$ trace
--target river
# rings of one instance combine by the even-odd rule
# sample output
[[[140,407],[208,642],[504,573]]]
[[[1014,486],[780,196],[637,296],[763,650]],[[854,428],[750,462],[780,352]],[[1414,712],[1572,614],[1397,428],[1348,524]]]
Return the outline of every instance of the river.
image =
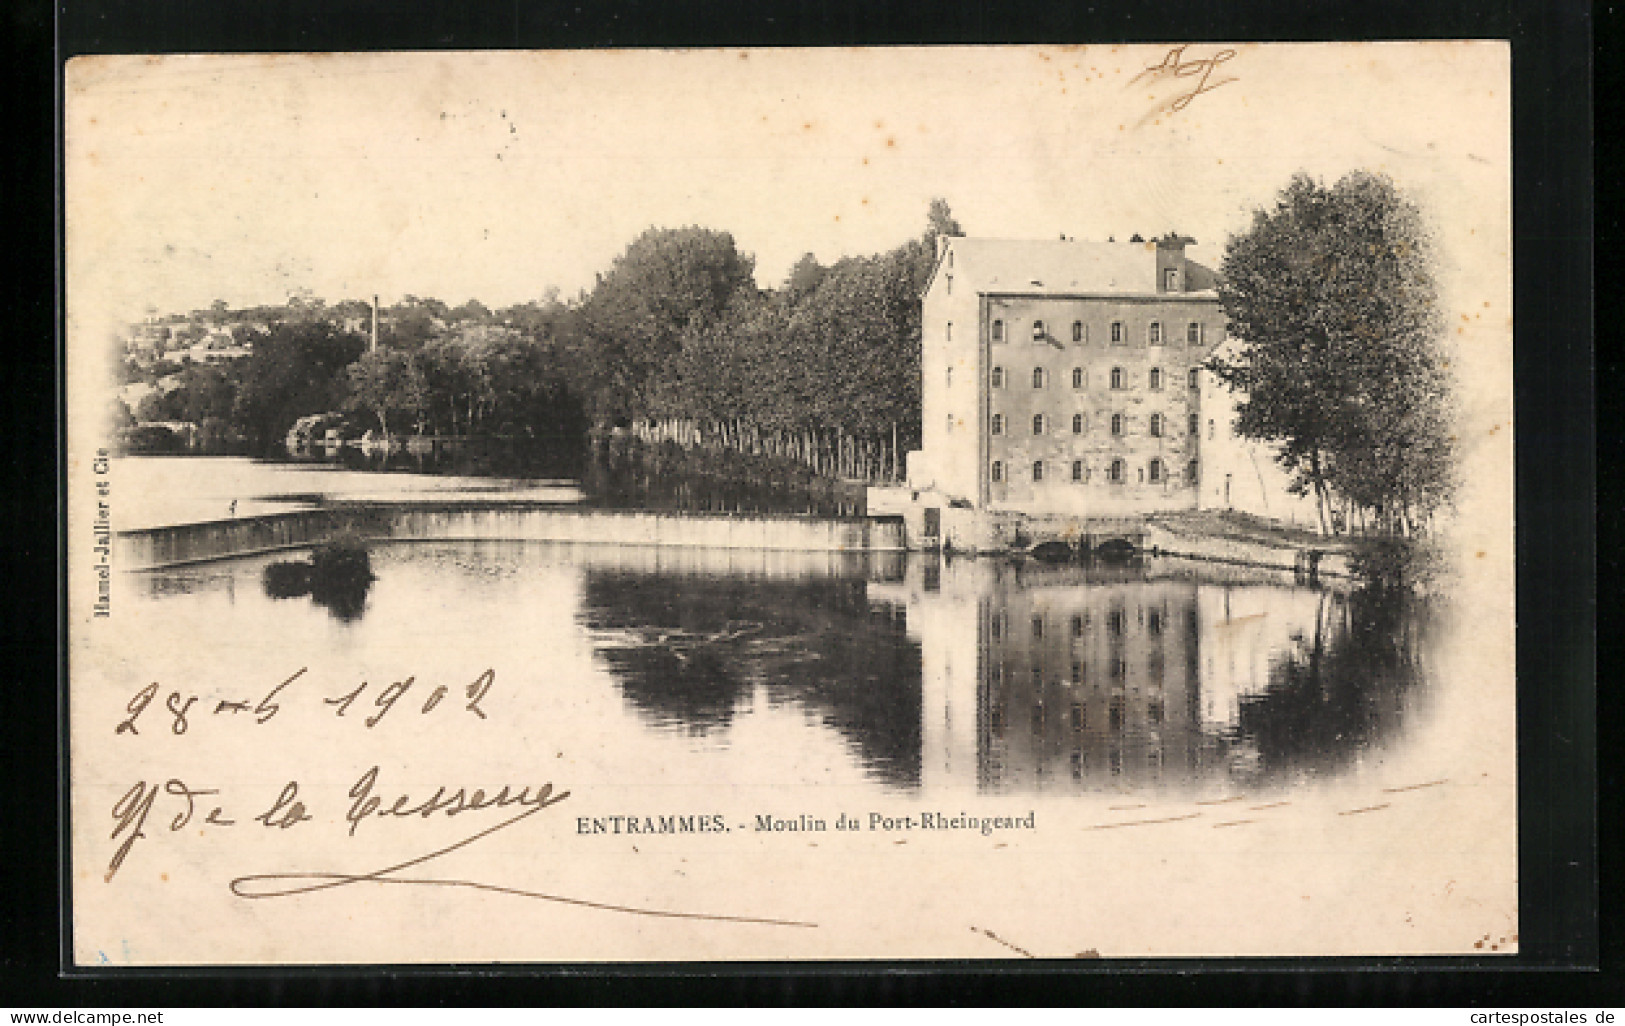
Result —
[[[1425,670],[1438,632],[1435,612],[1420,600],[1326,591],[1263,574],[1240,574],[1164,559],[1090,568],[915,556],[838,556],[511,543],[412,542],[374,546],[375,582],[368,592],[322,608],[309,598],[273,599],[261,582],[269,556],[140,575],[132,594],[162,651],[188,661],[186,635],[203,623],[227,637],[297,639],[308,658],[358,672],[400,640],[403,623],[432,637],[435,663],[476,663],[497,636],[514,685],[551,694],[545,679],[571,680],[566,699],[537,713],[569,734],[602,736],[622,760],[659,765],[666,776],[786,782],[849,780],[880,789],[1059,793],[1144,787],[1172,793],[1205,793],[1241,785],[1268,790],[1335,775],[1406,742],[1440,684]],[[245,459],[144,457],[118,461],[121,528],[241,516],[344,499],[487,503],[585,500],[575,483],[356,471],[328,465],[262,463]],[[281,655],[250,670],[274,676]]]

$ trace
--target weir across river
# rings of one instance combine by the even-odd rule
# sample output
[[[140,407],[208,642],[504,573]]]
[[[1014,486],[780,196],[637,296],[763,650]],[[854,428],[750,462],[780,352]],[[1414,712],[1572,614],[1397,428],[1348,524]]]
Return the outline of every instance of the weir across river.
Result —
[[[494,505],[350,502],[309,509],[126,531],[120,534],[120,560],[125,568],[146,570],[314,546],[346,534],[377,540],[495,540],[841,553],[899,552],[904,549],[902,522],[895,518],[839,519],[780,515],[708,514],[572,508],[555,505],[508,503]]]

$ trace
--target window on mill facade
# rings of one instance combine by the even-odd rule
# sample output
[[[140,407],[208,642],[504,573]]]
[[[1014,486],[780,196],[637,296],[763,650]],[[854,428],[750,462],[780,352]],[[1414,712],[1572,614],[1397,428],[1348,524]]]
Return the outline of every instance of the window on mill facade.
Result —
[[[1123,432],[1124,423],[1122,414],[1112,414],[1110,424],[1110,428],[1112,436],[1121,436]]]
[[[1085,387],[1085,374],[1083,368],[1072,368],[1072,389],[1081,389]]]
[[[1149,387],[1153,390],[1160,390],[1163,386],[1163,374],[1160,368],[1152,367],[1149,372],[1148,377]]]
[[[993,414],[990,423],[990,433],[993,435],[999,435],[1003,434],[1003,423],[1004,419],[1002,414]]]
[[[1160,322],[1152,321],[1148,327],[1148,342],[1153,345],[1159,345],[1163,343],[1162,326]]]
[[[1119,484],[1123,483],[1125,466],[1121,459],[1117,459],[1112,461],[1109,467],[1108,477],[1111,482],[1115,484]]]
[[[1123,322],[1119,321],[1113,321],[1110,326],[1110,341],[1114,344],[1122,344],[1124,340]]]
[[[1035,414],[1032,419],[1032,433],[1035,435],[1042,435],[1044,432],[1044,414]]]
[[[1074,321],[1072,327],[1072,342],[1079,343],[1085,341],[1085,331],[1083,322],[1079,321]]]
[[[1191,345],[1199,345],[1202,341],[1202,325],[1198,322],[1190,322],[1187,326],[1187,343]]]
[[[1079,434],[1083,433],[1084,427],[1084,416],[1080,413],[1075,413],[1072,418],[1072,433]]]
[[[1125,386],[1125,371],[1120,367],[1113,367],[1110,372],[1110,387],[1115,390],[1122,390]]]
[[[991,387],[996,389],[1004,387],[1004,373],[1002,367],[996,366],[991,369]]]
[[[992,322],[991,333],[991,338],[993,342],[1000,343],[1004,341],[1004,321],[997,319]]]
[[[1162,481],[1163,477],[1163,465],[1160,459],[1153,458],[1149,463],[1148,468],[1148,478],[1151,483],[1158,483]]]
[[[1042,461],[1035,461],[1032,466],[1032,480],[1035,482],[1041,482],[1044,477],[1044,465]]]
[[[1032,384],[1034,389],[1041,389],[1045,387],[1045,373],[1043,367],[1034,367],[1032,374]]]
[[[1163,431],[1163,419],[1161,413],[1155,413],[1150,416],[1149,427],[1151,437],[1162,437]]]
[[[1001,461],[993,461],[990,470],[990,477],[993,482],[1001,482],[1003,478],[1003,467]]]

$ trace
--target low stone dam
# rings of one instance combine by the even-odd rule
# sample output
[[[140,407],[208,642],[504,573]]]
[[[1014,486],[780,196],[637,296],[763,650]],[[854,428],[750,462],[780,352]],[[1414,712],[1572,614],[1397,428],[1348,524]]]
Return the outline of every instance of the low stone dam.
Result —
[[[798,552],[866,553],[904,551],[902,519],[886,517],[847,519],[740,514],[706,514],[577,508],[546,505],[397,504],[356,502],[309,509],[120,532],[119,560],[125,568],[148,570],[219,559],[312,547],[346,534],[377,540],[505,540]]]

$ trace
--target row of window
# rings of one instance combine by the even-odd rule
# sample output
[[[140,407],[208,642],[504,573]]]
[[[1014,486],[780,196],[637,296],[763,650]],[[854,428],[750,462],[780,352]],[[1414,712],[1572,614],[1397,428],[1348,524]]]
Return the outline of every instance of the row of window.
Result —
[[[1156,485],[1170,479],[1169,470],[1161,459],[1152,458],[1144,469],[1143,480]],[[1107,482],[1114,484],[1124,484],[1127,478],[1127,463],[1121,459],[1113,459],[1107,467]],[[1071,463],[1071,478],[1073,482],[1087,483],[1091,477],[1090,471],[1083,461],[1074,459]],[[1034,483],[1045,481],[1046,461],[1039,460],[1031,463],[1031,479]],[[1002,461],[994,460],[990,466],[990,476],[993,483],[1003,482],[1005,478],[1005,467]],[[1198,461],[1192,460],[1186,464],[1186,484],[1194,486],[1198,480]]]
[[[1140,610],[1139,622],[1153,635],[1162,635],[1165,621],[1172,618],[1161,609],[1154,608],[1149,610]],[[1124,637],[1128,622],[1124,609],[1113,609],[1108,612],[1105,619],[1106,632],[1115,638]],[[1086,627],[1093,627],[1093,619],[1091,613],[1075,614],[1070,617],[1070,630],[1073,637],[1082,637]],[[1000,611],[990,617],[991,636],[997,640],[1008,630],[1008,612]],[[1042,614],[1033,614],[1030,619],[1032,638],[1041,640],[1045,634],[1045,621]]]
[[[1149,419],[1149,433],[1151,437],[1165,437],[1167,422],[1162,413],[1152,413]],[[1033,414],[1031,424],[1033,435],[1045,435],[1049,422],[1045,414]],[[990,417],[990,435],[1004,435],[1006,426],[1004,415],[996,413]],[[1123,413],[1115,413],[1110,416],[1111,435],[1120,436],[1125,433],[1125,421]],[[1082,434],[1086,426],[1085,414],[1073,413],[1071,420],[1071,430],[1073,434]],[[1199,432],[1199,416],[1193,412],[1187,416],[1187,433],[1194,438]],[[948,417],[948,430],[952,432],[956,420],[951,413]]]
[[[1121,390],[1128,387],[1128,373],[1123,367],[1112,367],[1109,373],[1110,389]],[[1161,367],[1151,367],[1147,375],[1148,387],[1152,390],[1160,390],[1164,387],[1165,373]],[[1036,367],[1032,369],[1031,380],[1033,389],[1043,389],[1047,387],[1050,375],[1044,367]],[[1077,391],[1087,387],[1087,374],[1083,367],[1074,367],[1071,372],[1071,387]],[[1006,384],[1006,374],[1003,366],[993,366],[990,373],[990,384],[992,388],[1004,388]],[[1192,389],[1200,388],[1200,367],[1191,367],[1187,373],[1187,386]],[[953,370],[950,366],[946,372],[946,384],[951,387]]]
[[[1145,338],[1147,343],[1153,345],[1164,344],[1169,335],[1161,321],[1151,321],[1145,327]],[[1126,344],[1128,333],[1124,321],[1112,321],[1108,327],[1109,343],[1119,345]],[[1200,345],[1204,340],[1204,327],[1200,322],[1192,321],[1185,326],[1185,342],[1190,345]],[[1031,337],[1034,342],[1047,343],[1054,340],[1049,327],[1041,320],[1034,320],[1031,324]],[[1088,327],[1082,320],[1072,322],[1070,335],[1072,343],[1083,344],[1088,342]],[[991,324],[991,342],[1002,343],[1007,341],[1006,323],[1001,319],[994,319]],[[950,321],[946,326],[946,341],[952,342],[952,325]]]

